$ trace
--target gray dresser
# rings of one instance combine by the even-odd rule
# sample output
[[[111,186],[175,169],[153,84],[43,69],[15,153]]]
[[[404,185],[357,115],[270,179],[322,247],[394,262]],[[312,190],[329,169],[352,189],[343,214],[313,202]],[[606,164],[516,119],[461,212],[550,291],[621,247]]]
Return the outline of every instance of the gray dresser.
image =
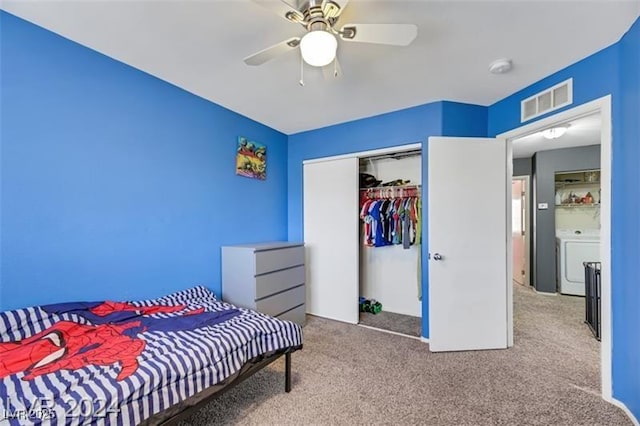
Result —
[[[277,242],[268,243],[252,244],[222,247],[222,300],[238,306],[248,308],[282,319],[292,321],[304,326],[305,318],[305,271],[304,266],[305,256],[303,243]]]

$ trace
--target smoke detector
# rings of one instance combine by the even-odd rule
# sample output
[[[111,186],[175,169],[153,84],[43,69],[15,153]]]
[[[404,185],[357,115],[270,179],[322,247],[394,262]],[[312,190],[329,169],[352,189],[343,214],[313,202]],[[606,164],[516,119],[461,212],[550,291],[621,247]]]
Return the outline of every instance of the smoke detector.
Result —
[[[489,69],[492,74],[504,74],[510,71],[513,67],[511,59],[502,58],[494,61],[490,64]]]

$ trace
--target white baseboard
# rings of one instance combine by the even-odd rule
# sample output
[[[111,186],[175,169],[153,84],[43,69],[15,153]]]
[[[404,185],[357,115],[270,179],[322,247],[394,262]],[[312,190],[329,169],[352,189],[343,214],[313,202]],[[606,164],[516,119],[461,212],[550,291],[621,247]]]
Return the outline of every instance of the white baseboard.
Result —
[[[423,343],[427,343],[427,344],[429,343],[429,339],[424,337],[420,337],[420,339]]]
[[[640,422],[638,420],[624,403],[614,398],[612,398],[610,402],[614,405],[623,410],[626,415],[627,415],[634,425],[635,426],[640,426]]]
[[[560,294],[556,292],[554,293],[546,292],[542,292],[535,289],[535,287],[532,287],[535,293],[539,295],[546,296],[557,296]]]

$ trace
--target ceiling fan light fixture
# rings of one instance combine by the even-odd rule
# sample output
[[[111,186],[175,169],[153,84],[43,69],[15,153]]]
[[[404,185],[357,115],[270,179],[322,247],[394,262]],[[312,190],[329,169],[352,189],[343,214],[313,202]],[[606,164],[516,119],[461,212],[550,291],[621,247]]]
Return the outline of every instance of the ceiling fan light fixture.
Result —
[[[569,126],[568,125],[564,125],[562,126],[558,126],[546,129],[541,131],[542,136],[547,139],[555,139],[559,138],[564,135],[567,131]]]
[[[300,42],[300,48],[302,57],[307,64],[317,67],[322,67],[328,65],[335,59],[337,47],[337,39],[333,34],[325,30],[315,30],[309,32],[303,36]]]

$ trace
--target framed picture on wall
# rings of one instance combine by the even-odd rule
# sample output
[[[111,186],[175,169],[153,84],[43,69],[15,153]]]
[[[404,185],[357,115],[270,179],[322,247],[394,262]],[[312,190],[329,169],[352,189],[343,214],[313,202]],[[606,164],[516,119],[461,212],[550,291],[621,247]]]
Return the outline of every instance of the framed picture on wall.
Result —
[[[244,137],[238,137],[236,163],[236,174],[242,176],[256,179],[265,180],[266,178],[266,146],[262,144],[250,140]]]

